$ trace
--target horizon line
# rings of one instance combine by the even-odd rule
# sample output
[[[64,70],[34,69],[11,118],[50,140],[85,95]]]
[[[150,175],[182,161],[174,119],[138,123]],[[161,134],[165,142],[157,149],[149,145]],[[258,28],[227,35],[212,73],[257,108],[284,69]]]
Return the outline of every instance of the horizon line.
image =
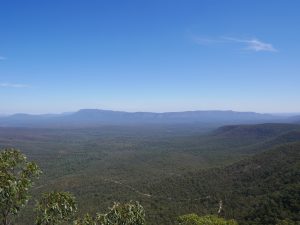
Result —
[[[27,115],[37,115],[35,116],[42,115],[56,115],[71,114],[84,110],[88,110],[109,111],[114,112],[135,113],[151,113],[155,114],[172,113],[194,112],[230,112],[247,113],[251,113],[277,115],[299,115],[300,113],[300,112],[262,112],[245,110],[245,111],[240,110],[224,109],[198,109],[192,110],[172,111],[164,111],[160,112],[156,111],[136,111],[111,109],[95,108],[81,108],[73,111],[49,112],[41,113],[24,112],[4,113],[0,113],[0,117],[5,116],[11,116],[20,114]]]

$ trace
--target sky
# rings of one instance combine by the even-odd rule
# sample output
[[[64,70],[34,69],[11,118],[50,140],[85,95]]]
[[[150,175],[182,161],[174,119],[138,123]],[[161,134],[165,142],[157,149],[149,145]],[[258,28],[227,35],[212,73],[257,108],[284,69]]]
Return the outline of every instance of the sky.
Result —
[[[272,0],[267,1],[255,0],[229,0],[225,1],[213,0],[80,0],[0,0],[0,114],[25,113],[52,113],[69,112],[84,108],[93,108],[132,111],[151,111],[155,112],[197,110],[227,110],[265,112],[269,113],[300,112],[300,0]]]

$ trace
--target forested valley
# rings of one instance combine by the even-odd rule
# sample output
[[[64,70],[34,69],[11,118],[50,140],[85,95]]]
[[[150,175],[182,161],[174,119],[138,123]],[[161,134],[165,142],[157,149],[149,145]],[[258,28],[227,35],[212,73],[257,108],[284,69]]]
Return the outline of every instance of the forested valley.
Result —
[[[90,128],[0,128],[1,168],[1,195],[8,184],[4,182],[5,160],[4,153],[17,149],[27,156],[27,162],[35,162],[41,172],[29,190],[30,198],[25,207],[18,206],[11,224],[106,224],[183,224],[187,225],[200,224],[299,224],[300,218],[300,173],[300,124],[267,123],[262,124],[201,127],[196,125],[138,125],[106,126]],[[44,219],[56,216],[43,213],[48,206],[62,200],[73,209],[72,213],[64,210],[60,219],[48,222]],[[5,202],[1,201],[1,208],[5,207]]]

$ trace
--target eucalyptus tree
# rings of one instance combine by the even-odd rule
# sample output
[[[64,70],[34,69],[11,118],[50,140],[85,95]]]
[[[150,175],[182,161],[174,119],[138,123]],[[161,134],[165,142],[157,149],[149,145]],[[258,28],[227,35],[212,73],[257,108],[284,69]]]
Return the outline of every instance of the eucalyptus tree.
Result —
[[[35,179],[40,175],[41,171],[37,165],[33,162],[28,162],[26,156],[16,149],[11,148],[1,150],[0,155],[0,224],[5,225],[9,225],[13,223],[14,217],[18,215],[19,211],[25,206],[30,198],[29,191],[33,184]]]
[[[36,225],[58,225],[67,222],[71,222],[74,218],[77,211],[77,205],[75,199],[73,195],[67,192],[57,192],[53,191],[55,192],[44,193],[41,198],[37,203],[36,208]]]
[[[83,218],[76,220],[74,224],[77,225],[144,225],[145,223],[145,212],[143,207],[137,202],[130,201],[129,203],[114,203],[114,205],[110,208],[108,212],[104,214],[100,214],[98,213],[95,217],[91,217],[88,213]]]

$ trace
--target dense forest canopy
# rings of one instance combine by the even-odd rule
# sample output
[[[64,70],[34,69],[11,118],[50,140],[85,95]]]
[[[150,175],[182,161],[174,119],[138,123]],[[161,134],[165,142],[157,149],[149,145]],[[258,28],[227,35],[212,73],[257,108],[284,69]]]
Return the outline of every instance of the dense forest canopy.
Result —
[[[64,224],[87,225],[145,225],[145,213],[143,207],[137,202],[131,202],[123,204],[115,203],[108,213],[102,214],[98,213],[93,217],[88,214],[84,215],[83,218],[76,218],[77,204],[73,195],[67,192],[54,192],[44,193],[35,206],[36,218],[34,224],[39,225],[55,225]],[[33,179],[38,177],[41,171],[35,163],[27,161],[25,156],[19,151],[15,149],[5,149],[0,152],[0,201],[0,223],[3,225],[15,224],[15,219],[18,215],[20,210],[26,206],[29,198],[29,189],[33,184]],[[205,224],[209,221],[210,224],[235,224],[234,220],[227,223],[227,221],[221,218],[211,216],[205,217],[192,217],[188,215],[178,218],[179,224]]]

